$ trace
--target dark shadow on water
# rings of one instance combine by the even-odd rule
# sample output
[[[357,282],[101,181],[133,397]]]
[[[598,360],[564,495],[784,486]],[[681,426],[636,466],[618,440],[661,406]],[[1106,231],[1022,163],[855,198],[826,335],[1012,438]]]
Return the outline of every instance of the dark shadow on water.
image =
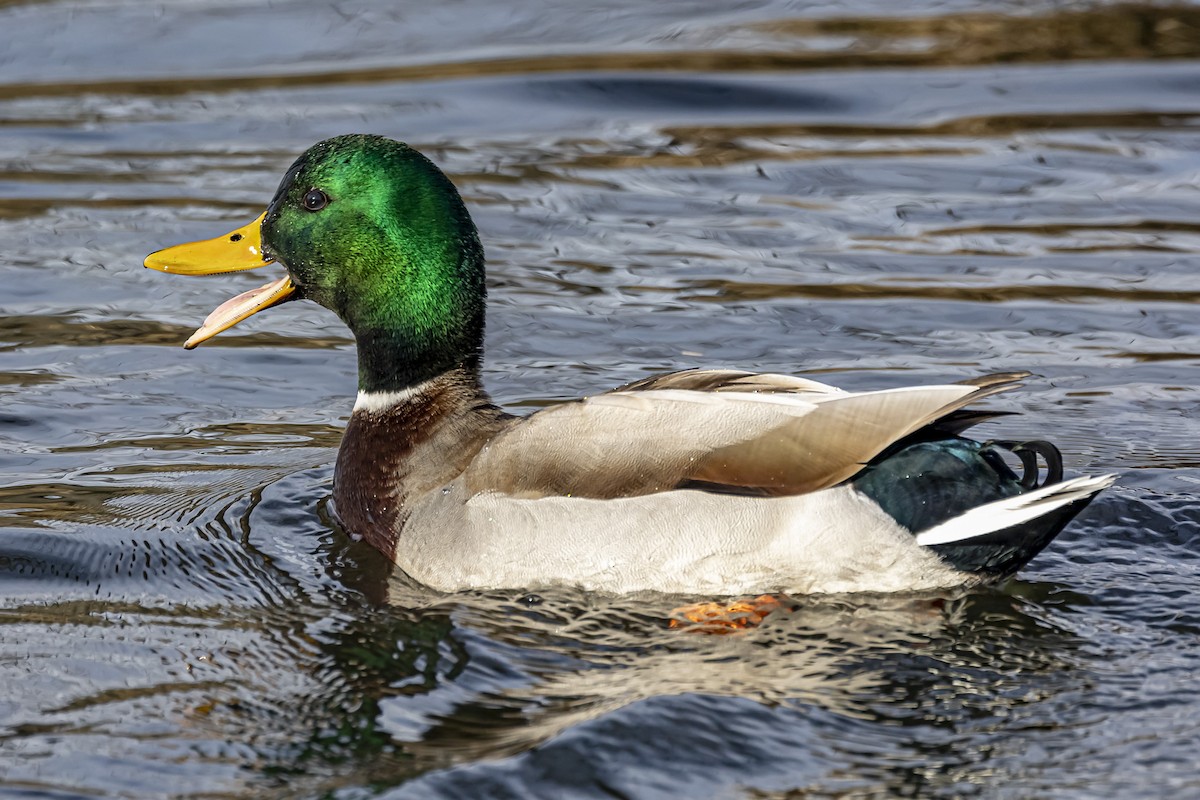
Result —
[[[555,78],[532,80],[526,83],[525,89],[531,98],[558,105],[567,104],[591,108],[658,109],[665,112],[695,109],[708,114],[780,111],[845,111],[851,106],[845,99],[832,95],[783,87],[729,82],[714,78],[610,75],[602,77]]]

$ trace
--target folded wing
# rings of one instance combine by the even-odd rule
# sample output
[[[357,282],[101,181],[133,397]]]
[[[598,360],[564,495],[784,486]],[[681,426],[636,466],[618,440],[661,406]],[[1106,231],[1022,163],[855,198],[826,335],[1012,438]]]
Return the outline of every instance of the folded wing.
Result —
[[[470,492],[494,491],[522,497],[565,496],[608,498],[649,494],[691,485],[773,495],[795,495],[830,487],[855,475],[866,463],[902,438],[946,418],[952,428],[955,411],[984,397],[1014,387],[1023,374],[995,375],[965,383],[901,388],[861,393],[847,392],[807,379],[726,371],[689,371],[643,380],[617,390],[537,412],[499,435],[478,455],[464,476]]]

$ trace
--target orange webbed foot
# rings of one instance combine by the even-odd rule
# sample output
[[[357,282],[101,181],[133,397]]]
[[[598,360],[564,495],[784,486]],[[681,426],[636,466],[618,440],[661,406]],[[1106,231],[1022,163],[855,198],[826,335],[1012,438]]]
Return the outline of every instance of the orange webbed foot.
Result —
[[[765,594],[751,599],[743,599],[730,602],[712,602],[691,604],[672,609],[667,626],[700,633],[725,634],[751,629],[759,625],[768,614],[785,605],[785,596]]]

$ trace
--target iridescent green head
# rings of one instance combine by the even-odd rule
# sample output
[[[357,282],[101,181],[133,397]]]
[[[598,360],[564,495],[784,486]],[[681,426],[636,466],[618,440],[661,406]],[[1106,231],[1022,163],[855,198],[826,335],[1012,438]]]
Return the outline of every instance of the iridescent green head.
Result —
[[[301,155],[286,173],[266,213],[257,221],[217,239],[169,248],[147,257],[147,267],[188,274],[246,269],[276,260],[286,267],[289,277],[234,299],[217,309],[187,344],[193,346],[266,307],[296,297],[311,299],[336,313],[353,331],[359,348],[359,388],[368,392],[402,389],[456,367],[477,368],[481,354],[485,303],[484,256],[477,232],[455,187],[431,161],[406,145],[380,136],[346,135],[319,142]]]
[[[335,312],[354,332],[360,348],[360,387],[369,391],[394,388],[427,378],[459,364],[476,365],[481,352],[485,294],[483,252],[476,230],[454,185],[431,161],[405,144],[378,136],[352,135],[325,140],[310,148],[288,170],[262,222],[263,253],[285,265],[299,294]]]

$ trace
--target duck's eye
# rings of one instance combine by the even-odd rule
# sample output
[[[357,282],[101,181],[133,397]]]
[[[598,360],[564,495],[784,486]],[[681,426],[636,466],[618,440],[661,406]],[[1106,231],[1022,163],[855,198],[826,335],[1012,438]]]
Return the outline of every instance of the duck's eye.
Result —
[[[322,209],[329,203],[329,198],[322,190],[315,188],[310,188],[303,198],[303,205],[306,210],[314,212]]]

